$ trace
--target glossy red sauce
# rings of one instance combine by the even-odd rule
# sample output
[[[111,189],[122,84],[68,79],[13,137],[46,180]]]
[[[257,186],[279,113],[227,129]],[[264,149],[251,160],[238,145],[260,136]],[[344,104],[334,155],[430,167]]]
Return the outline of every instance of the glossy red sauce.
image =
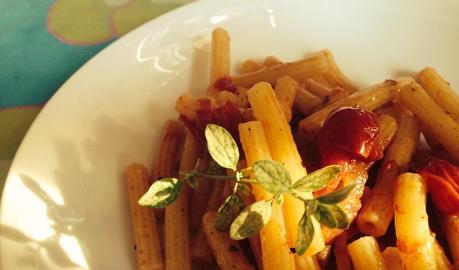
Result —
[[[200,142],[205,146],[205,139],[204,132],[206,125],[211,123],[219,125],[223,127],[229,131],[238,143],[239,140],[238,125],[244,121],[243,115],[238,107],[234,103],[226,102],[216,107],[212,107],[210,99],[206,98],[200,98],[198,101],[198,105],[196,111],[197,119],[189,119],[184,115],[180,115],[179,119],[180,119]]]
[[[233,84],[230,77],[225,77],[218,79],[214,84],[214,88],[220,91],[226,90],[231,92],[234,93],[237,91],[237,88],[235,84]]]

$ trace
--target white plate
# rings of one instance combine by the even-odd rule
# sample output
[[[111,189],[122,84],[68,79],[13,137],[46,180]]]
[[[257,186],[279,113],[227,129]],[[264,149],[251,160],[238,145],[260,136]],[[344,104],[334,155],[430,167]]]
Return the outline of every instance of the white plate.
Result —
[[[237,0],[233,1],[206,1],[194,3],[150,22],[117,41],[90,61],[65,83],[43,110],[31,128],[22,144],[12,165],[5,187],[1,205],[0,269],[135,269],[132,232],[129,219],[125,183],[122,173],[125,166],[134,160],[150,165],[153,148],[161,125],[166,118],[175,116],[173,109],[174,100],[183,90],[202,91],[207,83],[209,42],[209,33],[218,24],[229,30],[232,40],[232,60],[236,67],[243,59],[275,55],[284,60],[292,60],[323,48],[330,48],[334,53],[338,63],[349,76],[361,85],[375,83],[394,76],[410,74],[427,65],[435,67],[455,85],[459,85],[458,67],[459,59],[459,2],[454,0],[446,1],[395,1],[341,0],[255,1]]]

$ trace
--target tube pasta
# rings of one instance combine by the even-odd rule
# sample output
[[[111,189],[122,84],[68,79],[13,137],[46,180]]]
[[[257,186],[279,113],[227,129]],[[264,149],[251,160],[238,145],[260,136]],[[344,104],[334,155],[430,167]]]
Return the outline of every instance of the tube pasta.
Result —
[[[190,200],[190,225],[192,230],[197,230],[200,225],[201,225],[202,221],[202,217],[207,210],[208,204],[208,200],[213,190],[215,181],[211,179],[202,178],[197,188],[193,190]],[[203,170],[207,164],[204,160],[200,160],[200,166]]]
[[[331,245],[326,245],[324,249],[323,249],[318,253],[314,256],[316,257],[321,269],[325,269],[330,262],[331,257],[330,259],[332,252],[333,254],[333,246]]]
[[[421,127],[422,129],[422,134],[427,144],[432,151],[434,151],[438,149],[442,149],[443,148],[442,146],[438,141],[436,137],[426,128],[425,127]]]
[[[261,240],[259,235],[256,235],[249,238],[249,240],[251,249],[256,261],[258,268],[259,269],[263,269],[262,253],[261,244]]]
[[[209,264],[213,261],[212,252],[207,242],[202,240],[205,239],[205,235],[204,230],[201,224],[195,237],[193,243],[192,251],[192,255],[193,259]],[[215,181],[212,188],[211,192],[206,201],[205,199],[205,212],[217,211],[220,206],[224,200],[223,196],[222,196],[225,185],[225,182],[221,181]],[[213,181],[211,178],[207,181]]]
[[[455,268],[459,270],[459,216],[449,215],[443,215],[441,218],[441,222],[444,233],[446,237],[451,254],[453,258]]]
[[[456,160],[459,160],[459,144],[457,143],[459,139],[459,124],[454,121],[447,113],[442,110],[422,88],[419,84],[412,82],[401,88],[400,93],[400,99],[405,106],[416,115],[426,129],[433,135]]]
[[[388,80],[361,91],[343,74],[329,50],[323,50],[299,61],[284,63],[272,55],[258,62],[248,58],[242,65],[240,75],[230,75],[230,37],[224,29],[218,28],[212,32],[209,87],[204,95],[196,97],[185,93],[176,100],[175,109],[193,132],[195,139],[180,121],[169,120],[165,123],[153,159],[151,177],[143,165],[133,163],[125,171],[139,269],[152,269],[185,270],[194,268],[243,269],[255,269],[255,260],[259,269],[270,270],[319,270],[335,266],[339,270],[365,269],[418,270],[454,269],[448,256],[454,259],[454,266],[459,270],[459,217],[440,215],[443,232],[450,250],[443,250],[430,230],[426,209],[426,183],[419,174],[406,173],[419,140],[421,129],[434,153],[452,159],[443,149],[459,162],[459,98],[449,84],[432,68],[425,68],[417,74],[418,84],[411,77]],[[297,235],[298,223],[304,211],[304,202],[285,194],[283,205],[273,202],[271,218],[258,234],[248,238],[254,259],[248,258],[240,242],[231,240],[228,233],[217,232],[214,227],[217,209],[235,187],[235,181],[216,181],[201,177],[198,187],[191,192],[186,184],[174,202],[166,208],[164,218],[159,208],[157,212],[138,206],[138,200],[147,190],[151,182],[160,177],[179,177],[179,171],[193,171],[199,155],[203,155],[201,132],[205,124],[217,122],[234,133],[234,125],[238,124],[239,138],[244,154],[238,164],[238,170],[252,167],[257,160],[274,160],[286,167],[294,183],[307,173],[292,134],[292,128],[297,134],[296,140],[304,145],[305,164],[315,169],[317,161],[305,151],[312,148],[311,142],[329,115],[340,107],[358,107],[370,111],[378,110],[375,114],[380,130],[380,148],[385,154],[371,191],[369,185],[365,187],[369,168],[375,163],[356,160],[345,164],[345,168],[332,183],[314,194],[320,196],[340,186],[357,184],[338,205],[345,211],[351,224],[357,217],[356,224],[360,231],[367,235],[359,238],[353,223],[350,229],[333,229],[320,224],[312,217],[315,234],[307,251],[301,256],[293,253]],[[254,181],[243,178],[244,182],[251,183],[253,195],[240,194],[246,206],[254,201],[271,199],[272,195]],[[395,227],[396,247],[388,247],[381,253],[376,237],[383,236],[379,243],[387,245],[388,227],[393,218]],[[228,103],[235,105],[230,108],[243,118],[232,120],[221,108]],[[196,170],[200,174],[208,166],[208,159],[204,158]],[[226,174],[237,179],[242,175],[228,169]],[[164,220],[164,244],[160,237]],[[298,122],[301,113],[305,117]],[[334,256],[335,262],[328,263]],[[415,162],[423,157],[415,157]]]
[[[330,92],[330,94],[325,97],[322,101],[321,107],[319,107],[315,110],[322,109],[320,108],[330,105],[328,104],[332,104],[345,97],[349,95],[348,94],[344,89],[340,88],[336,88]]]
[[[347,248],[353,263],[355,270],[384,270],[388,269],[380,251],[379,246],[375,238],[370,236],[366,236],[358,239],[348,245]]]
[[[277,80],[275,88],[274,87],[275,94],[279,102],[287,105],[290,109],[293,105],[297,91],[299,86],[297,82],[291,78],[287,76],[283,77],[282,77]]]
[[[321,99],[303,88],[299,88],[294,102],[295,108],[300,111],[303,115],[308,115],[317,107],[322,103]]]
[[[396,270],[404,270],[399,252],[397,248],[395,247],[387,247],[382,253],[382,255],[386,264],[387,268],[387,269]]]
[[[279,59],[273,56],[269,56],[264,59],[262,63],[260,63],[252,59],[248,59],[244,61],[241,67],[241,72],[239,73],[244,74],[259,71],[270,67],[278,65],[283,63],[279,60]]]
[[[302,165],[302,161],[290,130],[290,127],[285,118],[279,105],[279,103],[270,85],[266,83],[259,83],[250,89],[248,93],[248,97],[253,109],[255,117],[262,123],[273,159],[283,164],[292,175],[293,182],[303,176],[306,172]]]
[[[250,87],[259,82],[267,82],[274,85],[278,78],[285,76],[289,76],[298,81],[303,81],[303,80],[325,72],[329,70],[329,68],[325,54],[322,51],[310,57],[296,62],[295,62],[276,65],[269,68],[254,72],[231,77],[233,83],[238,86]]]
[[[170,270],[176,269],[181,270],[191,269],[191,260],[189,247],[188,214],[188,199],[189,187],[185,185],[179,197],[175,202],[165,209],[164,241],[165,243],[165,260],[166,268]],[[199,147],[198,143],[191,134],[191,133],[187,131],[180,163],[180,171],[187,171],[193,169],[198,159]]]
[[[379,116],[378,115],[377,120],[378,124],[380,128],[380,143],[382,150],[386,149],[386,148],[390,143],[394,137],[398,129],[398,124],[397,120],[393,117],[387,114],[383,114]]]
[[[357,218],[357,224],[360,231],[368,235],[377,237],[385,234],[390,223],[393,217],[393,199],[396,181],[399,174],[399,169],[394,162],[385,163],[380,169],[379,168],[375,186],[368,201],[364,204],[362,209]]]
[[[159,237],[158,235],[154,213],[151,209],[141,207],[138,203],[139,198],[148,190],[149,185],[147,169],[142,164],[133,163],[126,168],[125,174],[127,182],[131,214],[131,220],[133,227],[136,246],[136,250],[138,269],[143,270],[148,270],[152,269],[163,270],[163,265]]]
[[[244,87],[238,87],[236,92],[237,98],[237,103],[240,108],[246,108],[250,105],[247,98],[247,93],[248,89]]]
[[[212,251],[207,241],[207,239],[203,226],[200,226],[194,238],[193,237],[193,241],[191,249],[191,253],[192,259],[196,262],[207,265],[211,265],[214,260],[213,252]]]
[[[433,270],[438,269],[437,267],[435,255],[432,248],[432,238],[429,243],[418,248],[415,252],[411,253],[399,252],[402,259],[402,263],[404,267],[404,269],[409,270]]]
[[[459,123],[459,96],[457,95],[455,90],[451,88],[450,84],[439,75],[435,69],[428,67],[422,70],[417,74],[417,78],[419,82],[429,95],[435,102],[439,106],[457,122]]]
[[[417,247],[426,244],[430,236],[430,231],[425,207],[426,199],[426,186],[424,181],[420,175],[411,173],[404,173],[398,177],[394,203],[395,213],[395,222],[397,239],[398,243],[397,247],[403,252],[410,252],[415,251]]]
[[[350,106],[356,106],[367,110],[372,111],[390,101],[398,88],[396,81],[387,81],[383,83],[376,85],[365,90],[359,91],[351,95],[325,107],[300,121],[298,127],[299,131],[309,137],[313,137],[331,112],[341,107]]]
[[[236,269],[247,270],[251,270],[255,269],[247,260],[244,254],[242,249],[237,241],[230,239],[228,233],[224,232],[221,233],[215,230],[214,225],[216,217],[216,212],[209,212],[204,215],[203,220],[203,225],[205,233],[207,237],[208,242],[213,252],[217,262],[218,266],[223,270],[232,270]]]
[[[346,90],[346,92],[351,93],[356,92],[358,89],[343,73],[338,67],[330,50],[325,50],[321,52],[323,52],[327,59],[328,64],[330,68],[330,69],[327,73],[323,74],[323,75],[328,82],[335,86],[340,87]]]
[[[295,260],[296,268],[298,270],[302,269],[307,270],[321,270],[321,268],[317,259],[316,256],[307,256],[304,255],[300,256],[295,256]]]
[[[404,108],[399,107],[396,114],[398,121],[398,128],[395,137],[387,149],[383,166],[379,169],[375,185],[369,199],[364,205],[357,219],[357,224],[360,230],[366,234],[378,237],[384,235],[393,217],[393,200],[396,181],[399,173],[406,171],[419,139],[419,129],[417,125],[417,121],[414,116]]]
[[[176,176],[178,170],[180,159],[180,155],[175,154],[180,152],[180,148],[185,137],[185,128],[183,124],[179,121],[170,119],[165,124],[162,130],[162,134],[160,138],[159,143],[154,156],[152,168],[152,180],[164,176]]]
[[[294,80],[287,76],[286,77],[282,77],[277,80],[275,88],[274,87],[275,94],[280,104],[286,118],[287,122],[290,122],[292,115],[292,107],[296,97],[298,90],[298,83]]]
[[[336,264],[336,269],[339,270],[353,270],[351,258],[347,249],[347,242],[349,237],[349,233],[347,232],[343,232],[342,234],[337,237],[333,245],[334,245],[333,250],[335,256]]]
[[[305,79],[303,83],[306,90],[307,90],[314,95],[320,98],[321,99],[323,99],[331,93],[333,89],[321,83],[314,79]]]
[[[453,268],[453,266],[446,255],[443,249],[440,245],[436,239],[435,239],[433,243],[434,254],[435,256],[435,260],[437,268],[438,269],[452,270]]]
[[[248,238],[250,245],[251,251],[255,258],[256,264],[257,262],[258,269],[263,269],[261,242],[260,234],[256,234]],[[255,196],[252,194],[241,194],[241,197],[245,206],[247,206],[255,202]],[[228,182],[226,182],[223,189],[221,193],[224,194],[226,188],[231,187],[228,195],[221,198],[225,199],[231,194],[234,187],[234,183]],[[238,169],[242,169],[247,168],[247,163],[244,159],[238,162],[237,167]],[[227,169],[227,175],[235,175],[234,171]],[[213,203],[210,200],[209,203]],[[219,202],[218,205],[222,205]],[[230,184],[227,185],[227,183],[232,183]]]
[[[385,157],[386,162],[393,160],[399,167],[401,171],[406,171],[412,158],[417,143],[419,139],[420,133],[420,128],[418,127],[417,120],[412,113],[402,106],[400,105],[396,107],[396,114],[395,116],[398,122],[398,128],[396,136],[387,150]]]
[[[294,269],[295,265],[293,258],[293,254],[290,253],[289,246],[287,245],[284,219],[281,208],[275,204],[273,206],[271,220],[260,230],[260,239],[262,254],[262,259],[264,270],[289,269]],[[253,121],[244,123],[239,125],[239,133],[241,142],[245,155],[248,166],[252,166],[257,160],[266,159],[271,159],[271,155],[262,124],[258,121]],[[252,191],[256,200],[264,200],[269,199],[273,196],[257,184],[252,184]]]
[[[266,68],[266,66],[262,64],[261,64],[256,61],[252,59],[248,59],[244,61],[241,67],[240,73],[243,74],[245,74],[258,71]]]
[[[397,246],[404,266],[407,270],[436,269],[435,257],[433,247],[434,238],[430,235],[430,231],[426,209],[426,185],[423,178],[420,175],[411,173],[405,173],[398,176],[397,183],[394,199],[394,212]]]
[[[262,255],[260,234],[256,234],[248,238],[250,245],[251,250],[255,258],[258,268],[259,269],[263,269]],[[243,202],[246,207],[251,204],[255,202],[255,196],[252,194],[243,194],[242,193],[241,198]],[[239,167],[239,163],[237,168],[246,168],[245,162],[238,162],[240,163],[244,163],[244,166]],[[234,189],[234,184],[233,187]]]
[[[262,123],[273,159],[281,163],[289,171],[292,181],[296,181],[306,174],[306,170],[302,165],[302,160],[299,154],[291,132],[290,127],[280,107],[273,90],[269,84],[265,83],[258,83],[249,90],[248,95],[249,101],[253,108],[255,117]],[[290,196],[284,195],[283,212],[285,217],[287,236],[287,240],[290,246],[293,247],[297,237],[297,225],[304,211],[304,206],[302,202]],[[310,256],[320,251],[325,246],[320,234],[315,234],[315,238],[307,251],[304,253]]]
[[[216,95],[215,100],[217,105],[219,105],[223,104],[227,102],[230,102],[234,104],[238,104],[239,100],[237,95],[229,91],[225,90],[221,91],[219,91]]]
[[[211,47],[210,66],[210,82],[212,87],[216,81],[221,78],[229,76],[230,64],[230,38],[226,30],[222,28],[216,28],[212,33]]]
[[[326,78],[325,73],[318,75],[313,77],[312,79],[317,82],[324,86],[328,87],[329,89],[333,89],[334,87],[330,81]]]
[[[263,64],[264,65],[268,67],[274,66],[277,65],[282,64],[282,63],[279,59],[274,56],[269,56],[264,59]]]
[[[212,191],[214,186],[214,182],[210,179],[201,179],[200,183],[196,189],[194,189],[191,198],[190,225],[192,230],[196,230],[201,224],[200,220],[204,213],[206,212],[208,199]]]
[[[177,120],[169,119],[165,123],[162,129],[160,139],[153,158],[152,173],[151,171],[150,183],[163,176],[170,176],[177,177],[180,160],[180,155],[175,154],[181,152],[181,148],[185,137],[185,126]],[[154,210],[155,212],[161,220],[164,216],[164,209],[159,208]]]
[[[191,94],[185,93],[181,95],[180,95],[178,99],[176,100],[175,109],[178,113],[184,115],[188,118],[190,119],[194,119],[197,117],[196,114],[196,106],[195,99]]]

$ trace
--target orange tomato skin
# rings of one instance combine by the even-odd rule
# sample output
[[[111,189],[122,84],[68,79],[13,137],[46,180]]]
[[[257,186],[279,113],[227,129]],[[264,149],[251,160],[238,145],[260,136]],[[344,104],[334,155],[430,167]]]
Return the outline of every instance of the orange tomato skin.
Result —
[[[437,209],[446,214],[453,215],[459,214],[459,167],[452,164],[447,161],[439,159],[432,159],[427,166],[420,170],[419,172],[425,180],[427,184],[429,193],[431,194],[433,202]]]

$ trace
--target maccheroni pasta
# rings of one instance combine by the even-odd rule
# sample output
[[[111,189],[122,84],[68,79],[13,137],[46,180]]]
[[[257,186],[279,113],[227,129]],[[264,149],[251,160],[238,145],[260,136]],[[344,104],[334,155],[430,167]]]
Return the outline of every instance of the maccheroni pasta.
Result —
[[[163,269],[176,270],[199,269],[262,269],[266,270],[331,269],[345,270],[376,269],[459,269],[459,98],[451,85],[433,68],[425,68],[418,73],[416,78],[394,78],[360,89],[341,71],[330,50],[323,50],[293,62],[284,62],[273,55],[262,59],[247,59],[242,63],[239,74],[231,74],[230,34],[218,27],[211,33],[210,84],[199,96],[183,93],[177,100],[175,106],[180,118],[166,121],[153,158],[151,172],[140,163],[131,163],[125,170],[138,269]]]

